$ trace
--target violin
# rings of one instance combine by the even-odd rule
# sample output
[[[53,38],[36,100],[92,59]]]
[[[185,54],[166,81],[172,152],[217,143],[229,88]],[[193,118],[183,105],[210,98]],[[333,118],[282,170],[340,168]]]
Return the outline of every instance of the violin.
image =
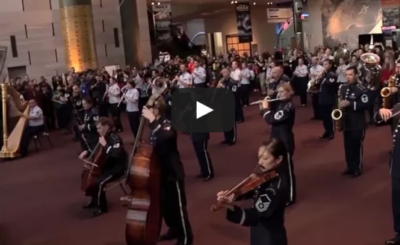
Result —
[[[227,197],[233,194],[234,196],[234,200],[238,197],[247,193],[254,190],[261,185],[279,176],[277,172],[275,171],[269,171],[264,173],[256,174],[252,174],[237,185],[227,192],[224,196]],[[216,204],[211,206],[211,211],[215,212],[219,211],[223,206],[224,208],[224,204],[223,202],[219,202]]]

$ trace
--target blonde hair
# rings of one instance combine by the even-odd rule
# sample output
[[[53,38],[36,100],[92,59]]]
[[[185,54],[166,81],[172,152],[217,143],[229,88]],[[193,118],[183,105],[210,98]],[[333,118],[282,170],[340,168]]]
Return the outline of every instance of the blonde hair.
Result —
[[[290,97],[290,98],[294,95],[294,91],[290,83],[289,82],[285,82],[281,84],[277,87],[279,88],[277,89],[282,88],[287,92],[289,93]]]

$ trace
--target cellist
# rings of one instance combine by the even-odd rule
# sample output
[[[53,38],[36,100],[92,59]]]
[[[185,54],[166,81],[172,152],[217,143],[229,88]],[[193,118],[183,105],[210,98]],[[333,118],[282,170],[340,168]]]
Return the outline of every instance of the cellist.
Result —
[[[227,210],[227,220],[234,223],[249,227],[251,236],[250,241],[250,245],[288,245],[287,236],[284,224],[284,214],[289,195],[289,182],[286,169],[288,162],[288,155],[285,145],[282,141],[275,139],[271,139],[262,144],[258,151],[259,163],[259,168],[264,172],[275,171],[278,173],[278,177],[272,179],[262,184],[253,191],[248,192],[241,196],[236,197],[234,193],[227,195],[229,191],[222,191],[217,194],[217,201],[224,204]],[[244,200],[247,199],[254,199],[254,206],[250,208],[242,208],[232,203],[236,200]]]
[[[96,124],[96,129],[99,135],[98,141],[107,155],[107,159],[100,175],[96,180],[95,184],[89,187],[86,191],[86,196],[90,196],[91,200],[83,206],[85,209],[94,208],[93,217],[97,216],[107,212],[108,208],[106,194],[104,190],[105,184],[120,178],[125,173],[128,157],[121,138],[119,135],[113,132],[113,124],[112,120],[106,117],[101,117]],[[83,151],[78,158],[85,159],[89,155],[89,151]]]
[[[166,115],[167,105],[161,96],[152,107],[143,107],[142,114],[150,122],[151,134],[150,141],[153,147],[155,153],[160,162],[161,168],[161,194],[162,214],[165,222],[169,229],[166,233],[160,236],[160,241],[177,240],[176,245],[193,245],[193,235],[186,207],[186,197],[184,181],[184,170],[177,144],[177,133],[172,127],[170,121],[166,119]]]

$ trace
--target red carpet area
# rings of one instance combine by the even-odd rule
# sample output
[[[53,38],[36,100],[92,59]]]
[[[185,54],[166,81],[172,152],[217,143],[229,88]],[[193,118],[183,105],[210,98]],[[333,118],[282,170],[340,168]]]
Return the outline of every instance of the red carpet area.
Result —
[[[389,126],[379,127],[370,127],[367,132],[364,147],[364,175],[355,179],[350,179],[339,174],[345,169],[343,141],[340,132],[333,141],[320,141],[319,136],[323,131],[321,122],[309,120],[311,116],[311,108],[297,108],[297,116],[295,128],[296,146],[294,161],[298,187],[298,201],[294,206],[287,209],[286,224],[290,245],[373,245],[382,244],[394,235],[391,214],[391,190],[388,165],[390,148],[392,143]],[[109,191],[110,213],[93,219],[90,212],[81,208],[86,199],[80,189],[80,176],[82,169],[82,162],[78,160],[79,144],[73,143],[70,136],[63,136],[57,131],[51,135],[55,148],[51,148],[43,139],[43,147],[26,159],[11,161],[1,161],[0,166],[0,245],[124,245],[125,214],[127,209],[118,201],[123,192],[117,187]],[[246,122],[238,126],[238,140],[235,146],[230,147],[219,144],[223,137],[222,133],[212,134],[209,149],[214,165],[216,178],[206,183],[194,177],[199,171],[198,163],[188,135],[180,134],[179,145],[187,176],[186,180],[188,200],[188,210],[195,237],[194,245],[242,245],[249,244],[249,229],[228,223],[225,219],[225,212],[211,213],[210,206],[215,202],[217,191],[230,189],[247,176],[257,162],[257,152],[260,142],[269,137],[269,126],[259,117],[258,106],[245,108]],[[127,149],[131,149],[133,140],[127,126],[123,135]],[[167,245],[174,243],[161,243]]]

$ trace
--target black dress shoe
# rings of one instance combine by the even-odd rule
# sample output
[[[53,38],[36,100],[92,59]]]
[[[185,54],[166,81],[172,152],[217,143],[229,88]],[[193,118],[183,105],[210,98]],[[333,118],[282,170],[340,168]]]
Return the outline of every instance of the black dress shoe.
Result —
[[[97,209],[99,210],[95,210],[92,215],[94,217],[95,217],[99,216],[108,212],[108,210],[102,209]]]
[[[213,175],[210,175],[205,177],[204,176],[203,181],[205,181],[205,182],[210,180],[213,179]]]
[[[400,241],[396,241],[396,239],[391,239],[386,241],[385,240],[385,245],[400,245]]]
[[[204,178],[204,175],[200,173],[201,174],[199,174],[194,177],[199,178]]]
[[[326,138],[329,140],[333,140],[334,139],[334,135],[330,135]]]
[[[168,241],[172,240],[177,239],[177,235],[174,233],[170,231],[168,231],[164,234],[163,234],[159,237],[159,241]]]
[[[352,178],[356,178],[360,176],[361,176],[361,172],[355,172],[351,174],[350,177]]]
[[[178,242],[174,245],[191,245],[194,243],[192,242],[185,242],[187,243],[180,241],[176,241]]]
[[[328,138],[329,135],[326,133],[322,134],[320,137],[321,139],[325,139]]]
[[[96,202],[92,200],[93,201],[90,201],[82,206],[84,207],[82,208],[87,209],[92,208],[96,208],[97,206]]]
[[[344,175],[352,175],[352,171],[348,169],[347,169],[340,174]]]

